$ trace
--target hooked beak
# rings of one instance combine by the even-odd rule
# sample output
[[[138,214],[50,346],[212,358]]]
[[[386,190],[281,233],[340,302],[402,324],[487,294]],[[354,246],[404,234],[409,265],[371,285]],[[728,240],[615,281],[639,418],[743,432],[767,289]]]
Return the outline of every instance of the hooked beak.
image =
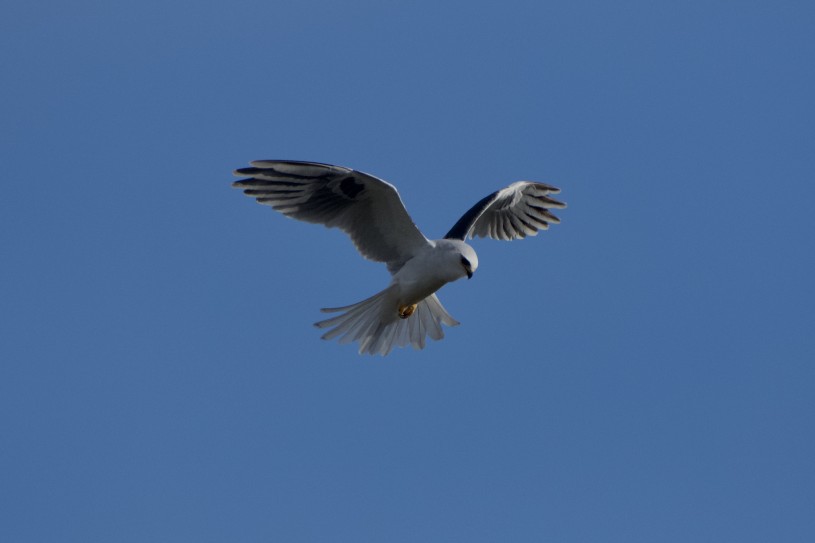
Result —
[[[472,278],[473,274],[473,272],[468,268],[465,269],[467,276],[468,280]]]

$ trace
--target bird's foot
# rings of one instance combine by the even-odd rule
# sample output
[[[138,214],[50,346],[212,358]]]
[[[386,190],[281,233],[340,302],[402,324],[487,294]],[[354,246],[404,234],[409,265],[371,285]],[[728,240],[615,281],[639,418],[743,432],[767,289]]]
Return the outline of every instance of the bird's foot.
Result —
[[[414,312],[418,304],[413,304],[411,305],[406,305],[398,307],[398,314],[400,318],[405,319],[411,316]]]

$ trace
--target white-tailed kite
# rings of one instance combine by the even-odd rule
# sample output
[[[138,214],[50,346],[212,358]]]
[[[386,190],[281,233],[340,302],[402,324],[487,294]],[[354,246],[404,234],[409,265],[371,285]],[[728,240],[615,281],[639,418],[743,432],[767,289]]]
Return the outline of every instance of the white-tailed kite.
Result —
[[[443,239],[429,240],[423,235],[410,218],[394,186],[371,175],[343,167],[311,162],[266,160],[251,162],[252,167],[235,170],[235,175],[248,178],[232,183],[247,195],[289,217],[340,229],[347,233],[363,257],[386,264],[393,279],[388,287],[370,298],[349,306],[321,309],[326,313],[341,313],[314,325],[325,330],[322,339],[340,338],[340,343],[359,342],[359,353],[387,355],[394,346],[424,349],[426,336],[439,341],[444,335],[441,325],[454,326],[460,324],[448,314],[435,294],[444,284],[466,277],[471,278],[478,265],[477,253],[463,240],[475,236],[511,240],[533,235],[560,220],[549,210],[565,208],[565,204],[549,197],[560,190],[547,184],[525,181],[516,182],[482,199],[461,217]]]

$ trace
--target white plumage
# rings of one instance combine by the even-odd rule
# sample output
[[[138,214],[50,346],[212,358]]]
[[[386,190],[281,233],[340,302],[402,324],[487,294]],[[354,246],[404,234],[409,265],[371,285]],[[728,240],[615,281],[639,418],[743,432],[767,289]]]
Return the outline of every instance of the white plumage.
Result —
[[[430,241],[417,228],[408,214],[395,188],[387,182],[365,173],[342,167],[310,162],[269,160],[252,162],[252,167],[235,170],[235,174],[246,178],[232,184],[259,201],[290,217],[341,229],[349,235],[360,253],[366,258],[386,264],[392,276],[390,286],[370,298],[349,306],[323,309],[323,312],[340,314],[316,323],[317,327],[328,330],[321,336],[325,339],[339,338],[340,343],[359,342],[359,353],[387,355],[395,346],[403,347],[409,344],[418,349],[424,348],[427,336],[437,341],[445,336],[441,325],[454,326],[460,324],[447,313],[434,293],[445,284],[464,277],[471,277],[478,265],[477,253],[463,240],[474,236],[507,239],[523,238],[560,221],[549,210],[553,208],[564,208],[565,204],[551,198],[560,189],[541,183],[523,181],[515,183],[484,198],[463,215],[443,239]]]

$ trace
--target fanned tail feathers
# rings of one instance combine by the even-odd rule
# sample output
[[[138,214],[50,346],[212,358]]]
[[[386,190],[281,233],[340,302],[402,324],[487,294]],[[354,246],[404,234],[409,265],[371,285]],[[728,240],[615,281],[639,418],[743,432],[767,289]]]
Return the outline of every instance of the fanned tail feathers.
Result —
[[[322,338],[328,340],[339,338],[341,344],[359,341],[359,353],[387,355],[395,346],[402,347],[410,344],[416,349],[424,349],[427,335],[434,340],[440,340],[445,336],[441,325],[454,326],[460,324],[448,314],[434,293],[418,303],[415,311],[410,317],[403,319],[398,316],[395,292],[392,286],[365,300],[348,306],[322,309],[325,313],[341,313],[340,315],[315,323],[316,328],[327,329]]]

